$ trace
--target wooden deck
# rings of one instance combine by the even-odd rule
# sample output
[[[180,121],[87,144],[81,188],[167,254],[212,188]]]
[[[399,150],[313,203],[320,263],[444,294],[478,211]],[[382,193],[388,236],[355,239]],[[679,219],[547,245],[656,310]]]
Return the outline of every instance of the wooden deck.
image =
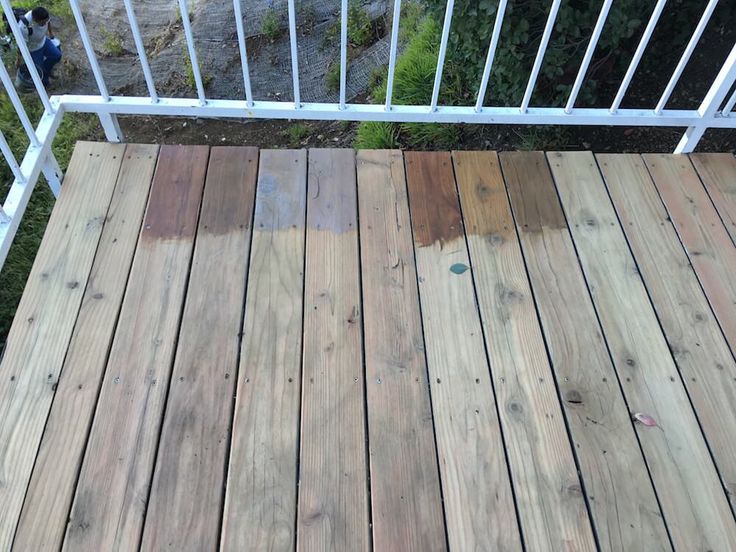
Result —
[[[221,550],[540,551],[734,551],[736,545],[736,160],[730,153],[683,156],[466,152],[434,153],[334,150],[300,151],[79,143],[13,325],[0,369],[0,551]]]

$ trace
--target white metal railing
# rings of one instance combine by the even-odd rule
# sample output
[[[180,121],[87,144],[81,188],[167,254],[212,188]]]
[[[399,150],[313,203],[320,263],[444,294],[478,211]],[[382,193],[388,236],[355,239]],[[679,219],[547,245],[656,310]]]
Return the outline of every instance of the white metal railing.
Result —
[[[115,115],[164,115],[204,117],[259,118],[500,124],[557,125],[609,125],[686,127],[675,153],[692,152],[707,128],[736,128],[736,116],[732,115],[736,100],[736,90],[726,99],[736,79],[736,44],[732,49],[697,110],[666,109],[666,105],[719,1],[709,1],[658,103],[650,109],[621,109],[621,104],[668,0],[657,1],[613,102],[609,108],[576,108],[575,104],[614,0],[604,0],[567,102],[565,107],[531,107],[530,103],[562,0],[549,0],[549,12],[540,44],[520,107],[500,107],[484,105],[508,0],[498,0],[497,13],[475,105],[459,106],[438,105],[440,89],[455,0],[447,0],[430,106],[393,105],[393,90],[402,0],[394,0],[388,66],[386,99],[384,104],[349,104],[346,100],[348,29],[348,0],[340,0],[341,10],[339,101],[335,103],[301,102],[297,50],[297,32],[294,0],[287,0],[293,95],[293,102],[255,100],[252,93],[241,2],[248,0],[233,0],[234,21],[242,66],[245,96],[243,100],[213,99],[206,96],[197,56],[186,0],[177,0],[197,93],[197,99],[159,97],[131,0],[123,0],[129,24],[149,95],[144,97],[110,96],[77,0],[68,0],[99,91],[99,95],[60,95],[48,97],[11,9],[10,0],[0,0],[0,5],[7,16],[20,53],[28,68],[44,111],[36,129],[32,126],[6,69],[0,63],[0,78],[31,144],[19,164],[1,132],[0,149],[15,178],[7,197],[0,207],[0,267],[4,261],[35,183],[42,171],[56,195],[59,191],[62,175],[50,147],[62,117],[67,112],[86,112],[98,115],[108,140],[119,142],[123,137]]]

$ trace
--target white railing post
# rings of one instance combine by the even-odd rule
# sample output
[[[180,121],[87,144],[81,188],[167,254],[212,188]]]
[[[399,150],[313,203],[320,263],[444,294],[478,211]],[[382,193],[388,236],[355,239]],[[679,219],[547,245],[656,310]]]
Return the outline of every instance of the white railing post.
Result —
[[[711,16],[717,5],[719,0],[710,0],[676,67],[655,109],[655,114],[661,114],[665,106],[676,86],[687,64],[709,21]]]
[[[35,130],[22,103],[4,63],[0,59],[0,79],[7,94],[26,133],[32,146],[39,147],[40,143]]]
[[[187,0],[178,0],[178,3],[188,51],[191,66],[200,105],[206,105],[207,101],[206,97],[194,41],[188,10]]]
[[[340,56],[340,84],[339,107],[343,111],[346,106],[346,91],[347,69],[347,38],[348,16],[348,0],[342,0],[341,5],[341,33]]]
[[[595,27],[574,83],[572,90],[565,108],[565,113],[569,114],[571,113],[581,88],[604,26],[613,0],[604,0],[604,3],[599,14]]]
[[[233,0],[233,4],[240,55],[246,101],[247,108],[253,107],[253,100],[249,72],[246,44],[246,36],[243,23],[243,17],[240,2],[240,0]]]
[[[55,198],[58,198],[61,191],[61,186],[64,176],[62,170],[53,154],[49,152],[43,165],[41,170]]]
[[[384,109],[386,111],[390,111],[392,102],[393,85],[396,62],[401,8],[401,0],[394,0],[394,5],[392,25],[391,38],[389,57],[389,65],[388,69],[386,95]]]
[[[24,61],[30,74],[39,97],[46,111],[53,113],[54,109],[50,102],[49,98],[27,45],[26,40],[21,31],[17,21],[14,17],[10,0],[0,0],[0,4],[5,14],[15,39]]]
[[[292,73],[294,108],[298,110],[301,106],[299,76],[298,55],[297,44],[296,21],[294,0],[288,0],[288,18],[290,42],[291,61]]]
[[[132,5],[131,0],[123,0],[134,41],[141,64],[151,101],[155,103],[158,101],[158,97],[150,66],[147,57],[144,44],[140,32],[136,16]]]
[[[700,106],[698,110],[700,117],[698,124],[688,127],[673,153],[689,153],[693,151],[712,121],[736,79],[736,44],[735,44]]]
[[[8,225],[11,221],[11,219],[9,215],[7,215],[2,205],[0,205],[0,225]]]
[[[0,149],[15,179],[19,182],[25,182],[25,178],[15,157],[2,131],[0,129]]]
[[[495,57],[496,52],[508,0],[500,0],[498,6],[491,40],[484,68],[475,108],[475,112],[481,112],[485,98],[486,92]]]
[[[437,106],[439,95],[448,41],[454,7],[454,0],[447,0],[447,3],[442,32],[439,53],[430,106],[430,111],[433,112],[437,110]]]
[[[527,111],[533,91],[535,87],[538,76],[548,44],[560,6],[561,0],[554,0],[550,10],[543,34],[524,96],[519,110],[523,113]]]
[[[735,90],[725,105],[722,111],[722,116],[726,117],[730,117],[731,113],[733,109],[736,104],[736,90]]]

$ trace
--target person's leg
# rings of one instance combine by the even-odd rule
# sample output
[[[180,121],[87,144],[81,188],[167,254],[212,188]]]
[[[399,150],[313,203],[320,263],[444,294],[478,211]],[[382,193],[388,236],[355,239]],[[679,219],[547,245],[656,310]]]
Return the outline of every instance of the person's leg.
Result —
[[[44,80],[48,81],[49,76],[50,76],[54,66],[61,60],[62,56],[61,50],[47,37],[45,40],[44,46],[42,47],[44,59],[43,67],[44,73]],[[48,85],[48,82],[44,83]]]
[[[45,68],[45,60],[44,47],[31,52],[31,56],[37,68],[39,68],[43,74],[42,75],[42,81],[45,86],[49,84],[47,74]]]

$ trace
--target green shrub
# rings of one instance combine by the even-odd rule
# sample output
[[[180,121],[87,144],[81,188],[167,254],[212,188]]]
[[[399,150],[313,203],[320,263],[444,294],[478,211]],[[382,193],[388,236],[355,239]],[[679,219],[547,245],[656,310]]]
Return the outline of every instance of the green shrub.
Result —
[[[355,47],[361,47],[370,45],[376,37],[373,24],[367,11],[362,8],[360,4],[357,2],[350,2],[348,9],[348,20],[347,33],[348,43]],[[338,14],[336,21],[328,27],[323,38],[322,43],[323,47],[327,47],[339,43],[341,30],[341,19]]]
[[[275,40],[281,35],[282,29],[279,16],[275,9],[271,8],[265,13],[261,23],[261,33],[271,40]]]
[[[400,147],[398,136],[398,126],[392,123],[371,121],[361,123],[358,127],[354,144],[357,149],[395,149]]]

